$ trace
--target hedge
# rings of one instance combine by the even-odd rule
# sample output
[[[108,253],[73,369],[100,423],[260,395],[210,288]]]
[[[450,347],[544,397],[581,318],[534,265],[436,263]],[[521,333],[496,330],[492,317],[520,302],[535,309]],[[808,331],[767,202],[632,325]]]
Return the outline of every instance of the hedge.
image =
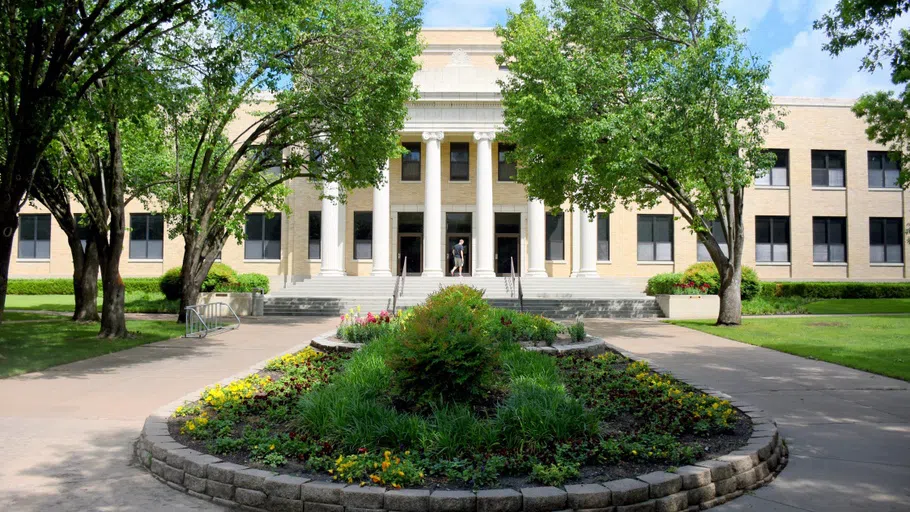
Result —
[[[7,293],[11,295],[74,295],[74,289],[72,278],[49,278],[47,279],[9,279]],[[159,278],[123,278],[126,292],[140,292],[155,293],[159,292]],[[98,286],[100,291],[102,287],[100,280]]]
[[[766,297],[797,297],[817,299],[845,299],[910,298],[910,283],[832,282],[775,282],[762,284],[762,295]]]
[[[674,287],[681,282],[683,275],[682,273],[663,273],[652,276],[648,281],[645,293],[649,296],[674,294]]]

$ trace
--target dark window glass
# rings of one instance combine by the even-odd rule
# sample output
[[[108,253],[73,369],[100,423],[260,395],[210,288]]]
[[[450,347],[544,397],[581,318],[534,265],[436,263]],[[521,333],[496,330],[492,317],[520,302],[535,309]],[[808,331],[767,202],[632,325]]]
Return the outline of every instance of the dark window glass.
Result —
[[[637,256],[639,261],[673,261],[673,215],[651,215],[639,214],[638,219],[638,237]]]
[[[409,142],[403,143],[403,147],[409,152],[402,156],[402,171],[401,181],[420,181],[421,177],[421,142]]]
[[[609,214],[602,212],[597,214],[597,257],[598,261],[610,261],[610,237]]]
[[[469,181],[469,144],[461,142],[450,143],[450,181]]]
[[[354,252],[353,256],[355,260],[368,259],[372,259],[372,212],[354,212],[354,227],[353,231],[354,241]]]
[[[163,217],[159,215],[140,213],[135,214],[130,214],[130,226],[131,230],[130,235],[129,259],[147,259],[158,260],[163,258]]]
[[[789,150],[781,149],[772,149],[767,152],[774,154],[776,158],[775,162],[771,170],[766,175],[756,178],[755,183],[758,186],[772,186],[779,187],[788,186],[789,182]]]
[[[789,232],[789,217],[782,217],[758,216],[756,219],[756,261],[761,262],[789,262],[790,247]]]
[[[813,217],[813,261],[818,262],[846,262],[846,218],[840,217]]]
[[[321,259],[321,211],[310,211],[308,214],[308,259]]]
[[[446,215],[446,232],[449,233],[470,234],[472,231],[472,213],[447,212]]]
[[[812,150],[812,187],[845,187],[845,151],[830,151]]]
[[[510,144],[498,143],[498,180],[503,182],[508,181],[514,181],[517,170],[514,162],[509,161],[509,155],[514,149],[514,145]]]
[[[565,257],[564,248],[565,250],[565,242],[564,213],[560,212],[555,214],[549,214],[546,218],[546,260],[563,260]]]
[[[521,214],[517,213],[495,213],[495,234],[519,234],[521,227]]]
[[[399,233],[423,233],[423,218],[424,214],[420,212],[402,212],[398,214],[398,229]]]
[[[870,218],[870,262],[875,263],[903,263],[903,219],[899,218]]]
[[[718,242],[724,255],[729,255],[727,239],[721,222],[715,219],[712,223],[712,233],[714,237]],[[697,260],[702,262],[713,261],[707,250],[706,246],[698,239],[697,246]]]
[[[868,174],[868,184],[869,188],[892,188],[899,189],[898,179],[900,166],[898,162],[890,159],[887,152],[869,151],[868,156],[869,167]]]
[[[20,214],[18,257],[20,259],[50,259],[50,225],[51,219],[49,214]]]
[[[281,214],[268,215],[263,213],[247,214],[246,229],[246,239],[244,245],[244,258],[252,260],[260,259],[271,260],[281,259]]]

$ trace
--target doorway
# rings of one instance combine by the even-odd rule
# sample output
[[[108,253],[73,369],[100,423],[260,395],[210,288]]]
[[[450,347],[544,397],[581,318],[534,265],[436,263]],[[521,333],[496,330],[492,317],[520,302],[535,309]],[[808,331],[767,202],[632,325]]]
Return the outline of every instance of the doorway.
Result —
[[[450,273],[454,265],[454,256],[452,250],[454,246],[458,244],[459,240],[464,240],[464,264],[462,268],[462,275],[471,275],[471,250],[470,243],[472,235],[472,214],[469,212],[446,212],[446,232],[447,266],[446,271],[448,275],[454,275]]]
[[[516,274],[521,274],[520,255],[520,231],[521,213],[495,213],[495,271],[498,276],[507,276],[511,275],[513,262]]]
[[[418,212],[399,212],[398,217],[398,246],[396,270],[400,276],[403,272],[407,275],[418,275],[422,274],[423,220],[423,214]]]

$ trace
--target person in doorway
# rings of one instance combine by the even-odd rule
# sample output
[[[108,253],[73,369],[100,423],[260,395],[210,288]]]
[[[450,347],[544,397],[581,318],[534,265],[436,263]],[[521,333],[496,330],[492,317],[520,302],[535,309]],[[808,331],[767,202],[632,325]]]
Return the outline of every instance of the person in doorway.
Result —
[[[463,277],[462,271],[464,263],[465,249],[464,240],[460,238],[458,243],[452,247],[452,253],[454,261],[454,265],[450,272],[453,277],[457,268],[460,277]]]

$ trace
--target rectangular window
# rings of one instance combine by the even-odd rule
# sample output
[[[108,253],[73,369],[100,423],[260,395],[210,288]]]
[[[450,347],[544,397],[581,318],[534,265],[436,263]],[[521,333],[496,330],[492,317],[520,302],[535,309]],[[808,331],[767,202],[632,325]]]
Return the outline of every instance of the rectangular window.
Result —
[[[498,181],[504,182],[509,181],[514,181],[517,172],[516,165],[514,162],[509,161],[510,154],[514,149],[514,145],[510,144],[499,143],[497,146],[498,148]]]
[[[870,263],[903,263],[903,219],[899,218],[870,218]]]
[[[450,145],[450,181],[469,181],[469,158],[470,160],[469,143],[453,142]]]
[[[421,142],[409,142],[402,145],[409,152],[402,156],[401,163],[401,181],[420,181],[421,177]]]
[[[597,257],[598,261],[610,261],[610,236],[609,214],[602,212],[597,214]]]
[[[712,234],[717,241],[724,255],[729,257],[729,250],[725,232],[720,221],[714,220],[712,223]],[[699,240],[697,243],[697,260],[700,262],[704,262],[713,261],[705,245]]]
[[[310,211],[308,214],[308,258],[313,260],[321,258],[321,211]]]
[[[651,215],[639,214],[638,219],[638,246],[637,255],[638,261],[673,261],[673,215]]]
[[[139,213],[135,214],[130,214],[130,231],[129,259],[140,260],[146,259],[151,260],[159,260],[163,258],[163,216],[154,214]]]
[[[51,223],[50,214],[22,214],[19,218],[19,234],[18,259],[50,259],[50,237]]]
[[[812,187],[845,187],[845,151],[831,151],[813,150],[811,154],[812,162]]]
[[[899,189],[898,178],[900,170],[900,166],[898,162],[890,159],[887,152],[873,151],[868,152],[868,188],[892,188]]]
[[[813,262],[846,262],[846,218],[842,217],[813,217]]]
[[[372,212],[354,212],[354,226],[353,230],[354,244],[353,258],[356,260],[372,259]]]
[[[560,212],[555,214],[549,214],[546,218],[546,260],[564,260],[565,256],[564,251],[565,246],[564,241],[565,236],[564,221],[564,213]]]
[[[756,216],[756,262],[790,262],[790,234],[789,217],[775,216]]]
[[[785,187],[789,185],[789,150],[781,149],[772,149],[767,152],[774,154],[776,158],[775,162],[772,168],[766,175],[756,178],[755,183],[756,186],[762,186]]]
[[[262,213],[247,214],[244,247],[244,258],[250,260],[278,260],[281,256],[281,214],[270,215]]]
[[[78,213],[74,214],[76,226],[77,235],[81,243],[83,250],[85,250],[87,245],[88,239],[91,236],[89,227],[83,222],[88,219],[83,219],[84,213]]]

